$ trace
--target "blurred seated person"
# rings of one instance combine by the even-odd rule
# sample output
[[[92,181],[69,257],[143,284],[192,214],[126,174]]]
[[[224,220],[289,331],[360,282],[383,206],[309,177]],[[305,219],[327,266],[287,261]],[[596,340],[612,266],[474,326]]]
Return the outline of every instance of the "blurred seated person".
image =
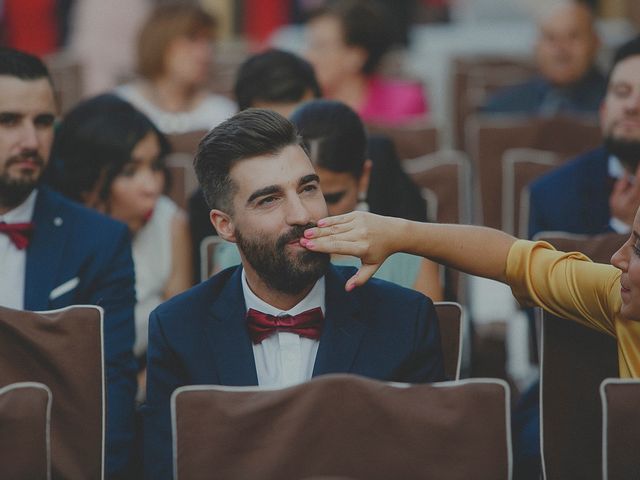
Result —
[[[237,74],[234,89],[238,105],[242,111],[251,107],[267,108],[287,116],[304,101],[321,97],[321,91],[312,67],[308,62],[292,53],[279,50],[269,50],[250,57],[240,67]],[[402,169],[396,154],[394,144],[386,137],[379,135],[369,135],[367,139],[368,157],[372,162],[370,179],[368,183],[367,200],[370,210],[375,213],[426,222],[426,204],[417,187]],[[194,255],[194,272],[200,267],[199,245],[206,236],[215,235],[215,231],[208,219],[208,209],[200,189],[189,199],[189,217]]]
[[[133,236],[133,257],[136,276],[135,286],[137,295],[135,310],[136,338],[134,352],[139,359],[146,353],[148,317],[150,312],[163,301],[191,287],[191,248],[186,216],[172,200],[162,194],[165,183],[164,158],[169,149],[165,138],[145,115],[126,102],[113,95],[107,94],[83,101],[68,113],[57,130],[52,153],[55,163],[54,182],[61,192],[70,198],[127,224]]]
[[[116,88],[115,93],[128,101],[147,116],[164,134],[176,134],[197,130],[208,130],[234,114],[236,109],[232,101],[224,97],[209,92],[207,87],[213,59],[213,42],[216,23],[214,18],[197,6],[186,4],[167,4],[155,9],[141,30],[137,48],[138,72],[142,79]]]
[[[336,0],[312,13],[307,25],[308,46],[307,57],[313,66],[325,97],[346,103],[359,114],[364,122],[391,125],[403,124],[424,117],[427,112],[427,104],[421,84],[406,81],[386,79],[376,74],[381,60],[391,46],[391,36],[385,11],[381,5],[369,0]]]
[[[538,23],[538,36],[535,48],[535,59],[539,73],[527,82],[500,90],[484,106],[483,111],[490,113],[545,115],[551,116],[560,113],[587,114],[596,114],[606,90],[606,79],[594,64],[600,43],[594,24],[594,14],[592,8],[581,0],[555,0],[552,8],[545,9]]]
[[[320,179],[320,185],[327,207],[329,215],[339,215],[356,210],[369,211],[366,196],[370,178],[372,162],[367,159],[367,140],[364,127],[358,115],[342,102],[323,100],[315,100],[304,104],[292,114],[291,121],[297,128],[310,153],[310,158]],[[408,254],[393,255],[376,274],[377,277],[421,292],[436,301],[442,300],[443,296],[437,264]],[[240,263],[241,259],[235,244],[225,243],[217,247],[215,254],[216,267],[220,270]],[[358,266],[359,262],[353,257],[333,256],[331,262],[337,265]]]
[[[600,108],[600,124],[604,141],[601,147],[583,154],[555,169],[533,182],[530,187],[529,237],[543,231],[564,231],[577,234],[596,234],[608,232],[628,233],[640,200],[640,174],[638,167],[640,160],[640,37],[636,37],[620,47],[615,55],[608,81],[607,91]]]

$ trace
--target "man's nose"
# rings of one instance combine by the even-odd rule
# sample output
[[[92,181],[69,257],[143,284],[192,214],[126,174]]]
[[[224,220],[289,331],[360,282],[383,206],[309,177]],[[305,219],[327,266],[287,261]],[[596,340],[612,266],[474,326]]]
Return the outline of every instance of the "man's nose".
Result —
[[[311,216],[307,208],[298,196],[294,196],[288,200],[287,205],[287,216],[286,220],[288,225],[308,225],[311,221]]]
[[[20,146],[25,150],[36,150],[39,146],[40,141],[38,136],[36,127],[31,123],[27,122],[21,127]]]

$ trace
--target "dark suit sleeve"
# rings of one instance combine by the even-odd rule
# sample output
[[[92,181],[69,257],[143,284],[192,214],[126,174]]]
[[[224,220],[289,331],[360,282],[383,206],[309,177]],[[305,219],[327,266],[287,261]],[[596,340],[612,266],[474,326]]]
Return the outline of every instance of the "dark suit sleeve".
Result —
[[[540,188],[534,183],[529,186],[529,202],[528,235],[529,238],[533,238],[533,236],[542,231],[548,230],[549,228],[545,226],[543,207],[540,201]]]
[[[159,314],[155,311],[150,314],[149,327],[149,341],[147,353],[147,396],[146,403],[142,408],[144,416],[144,462],[145,478],[151,480],[172,479],[172,447],[170,405],[170,399],[175,388],[184,384],[183,377],[180,373],[179,363],[169,346],[161,324]]]
[[[445,381],[444,364],[442,352],[438,317],[434,305],[429,298],[421,296],[418,301],[415,318],[415,331],[413,351],[404,368],[403,381],[413,383]]]
[[[103,242],[100,258],[103,262],[90,296],[90,302],[100,306],[104,309],[104,342],[107,396],[106,464],[107,478],[125,478],[132,461],[134,438],[134,423],[136,380],[136,366],[132,350],[135,336],[134,318],[135,294],[135,280],[129,231],[123,225],[118,233],[104,237],[107,241]]]

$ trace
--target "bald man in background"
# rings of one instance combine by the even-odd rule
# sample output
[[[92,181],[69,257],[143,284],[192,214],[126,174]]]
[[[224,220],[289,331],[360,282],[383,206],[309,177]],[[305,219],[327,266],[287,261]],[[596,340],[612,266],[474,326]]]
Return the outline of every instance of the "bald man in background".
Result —
[[[597,114],[606,89],[606,79],[594,64],[600,43],[595,27],[594,11],[587,2],[576,0],[561,0],[553,3],[553,7],[545,9],[538,19],[538,36],[535,47],[535,58],[538,74],[524,83],[503,89],[489,99],[482,111],[489,113],[543,115],[550,116],[562,113],[577,114]]]

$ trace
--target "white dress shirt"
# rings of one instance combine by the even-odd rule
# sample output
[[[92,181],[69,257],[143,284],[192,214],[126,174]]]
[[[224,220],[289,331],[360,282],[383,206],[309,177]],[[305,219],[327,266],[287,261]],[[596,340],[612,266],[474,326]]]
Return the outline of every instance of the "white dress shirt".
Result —
[[[8,235],[0,233],[0,305],[6,307],[23,310],[24,308],[24,297],[26,262],[26,249],[19,250],[10,239]],[[0,215],[0,222],[11,223],[26,223],[31,222],[35,205],[38,190],[34,190],[23,203],[3,215]]]
[[[617,179],[624,177],[627,173],[624,167],[620,161],[616,156],[611,155],[608,160],[608,172],[610,177]],[[617,233],[622,234],[626,234],[630,233],[631,229],[631,225],[629,225],[623,221],[617,218],[612,216],[609,222],[610,227]]]
[[[253,349],[259,386],[283,387],[301,383],[310,379],[312,375],[319,344],[319,340],[314,340],[288,332],[277,332],[258,344],[253,344]],[[320,278],[306,297],[291,309],[286,311],[281,310],[268,304],[256,296],[247,283],[244,269],[242,275],[242,286],[246,309],[252,309],[274,316],[295,315],[311,309],[319,307],[325,314],[325,277]]]

